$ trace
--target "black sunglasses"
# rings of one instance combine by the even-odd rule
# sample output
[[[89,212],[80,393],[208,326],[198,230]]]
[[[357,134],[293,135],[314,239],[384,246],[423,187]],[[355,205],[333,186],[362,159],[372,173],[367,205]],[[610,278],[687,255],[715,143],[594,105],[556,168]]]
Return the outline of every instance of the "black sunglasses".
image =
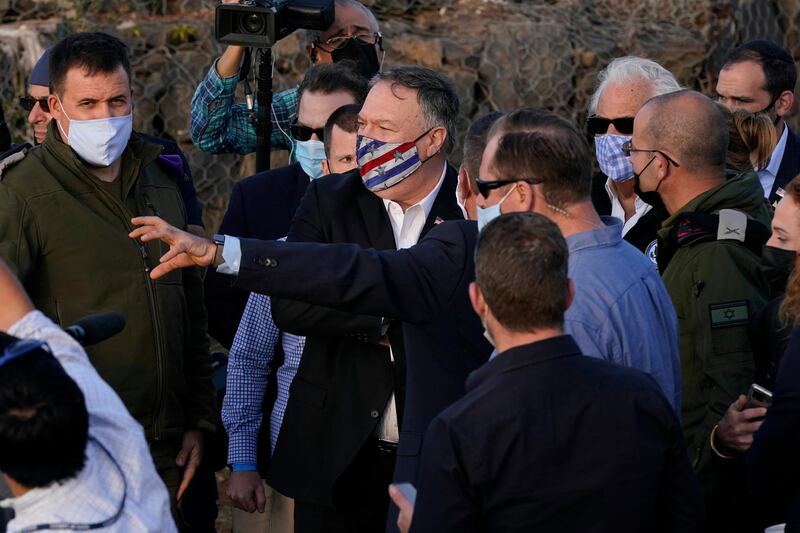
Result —
[[[657,153],[664,157],[671,164],[676,167],[680,167],[680,165],[668,155],[661,150],[655,149],[642,149],[634,148],[631,141],[627,141],[621,145],[621,150],[626,157],[630,157],[631,152],[646,152]]]
[[[33,110],[34,106],[38,103],[40,106],[43,112],[49,113],[50,111],[47,97],[39,98],[39,99],[29,96],[19,97],[19,104],[25,111],[29,112]]]
[[[595,135],[599,135],[606,134],[610,124],[613,124],[616,130],[620,133],[626,135],[630,135],[633,131],[634,117],[620,117],[611,119],[595,116],[591,116],[586,119],[587,129],[590,134]]]
[[[516,179],[492,181],[485,181],[479,178],[476,178],[475,183],[480,195],[487,199],[491,191],[492,190],[497,189],[506,185],[521,182],[525,182],[531,184],[537,184],[543,181],[540,179]]]
[[[296,122],[290,125],[290,131],[293,138],[299,141],[307,141],[311,138],[313,134],[316,134],[320,141],[324,141],[324,128],[318,128],[316,129],[301,125]]]

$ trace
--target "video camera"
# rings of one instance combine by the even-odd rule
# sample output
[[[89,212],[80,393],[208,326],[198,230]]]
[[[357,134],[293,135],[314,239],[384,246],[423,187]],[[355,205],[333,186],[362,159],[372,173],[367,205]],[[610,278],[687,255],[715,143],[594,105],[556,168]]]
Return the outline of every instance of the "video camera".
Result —
[[[333,23],[335,11],[334,0],[240,0],[240,2],[220,4],[216,7],[215,34],[216,40],[225,44],[261,48],[270,48],[281,39],[298,29],[325,30]]]

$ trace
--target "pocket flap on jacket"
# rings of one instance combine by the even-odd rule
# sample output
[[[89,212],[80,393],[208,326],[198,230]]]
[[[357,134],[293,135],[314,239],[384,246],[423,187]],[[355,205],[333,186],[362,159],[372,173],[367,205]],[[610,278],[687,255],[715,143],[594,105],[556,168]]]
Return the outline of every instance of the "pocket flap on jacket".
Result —
[[[420,453],[422,442],[422,435],[418,433],[405,433],[401,432],[399,445],[398,447],[397,454],[401,456],[416,456]]]
[[[320,408],[324,407],[327,392],[325,388],[315,385],[296,376],[291,386],[290,393],[291,398],[304,403]]]

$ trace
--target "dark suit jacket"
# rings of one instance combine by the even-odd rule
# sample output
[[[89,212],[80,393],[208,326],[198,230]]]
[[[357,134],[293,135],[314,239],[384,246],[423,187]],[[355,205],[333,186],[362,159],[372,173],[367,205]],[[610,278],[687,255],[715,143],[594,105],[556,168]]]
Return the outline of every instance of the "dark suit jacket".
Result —
[[[657,242],[657,231],[661,228],[661,224],[670,216],[663,207],[654,207],[638,220],[636,224],[625,234],[624,239],[642,252],[647,253],[651,244]],[[593,179],[592,188],[592,202],[599,215],[610,216],[612,209],[611,201],[605,188],[608,177],[602,173],[596,173]]]
[[[236,284],[270,295],[300,299],[351,311],[383,316],[402,321],[406,360],[406,397],[395,476],[395,482],[416,482],[423,433],[434,416],[463,395],[466,376],[486,360],[492,349],[482,335],[482,327],[469,302],[468,285],[474,278],[473,253],[477,236],[476,223],[468,221],[451,221],[436,226],[415,246],[405,250],[393,251],[366,250],[356,245],[330,245],[271,242],[242,241],[242,265]],[[262,262],[278,266],[262,268]]]
[[[783,156],[769,199],[770,206],[780,199],[777,193],[778,188],[785,189],[786,185],[796,176],[800,173],[800,138],[786,124],[788,132],[787,140]]]
[[[282,493],[301,501],[332,506],[352,495],[335,493],[334,484],[364,444],[373,436],[393,389],[395,393],[399,419],[404,422],[403,411],[405,392],[405,353],[402,328],[399,324],[391,326],[389,333],[395,359],[394,370],[386,347],[380,346],[382,313],[355,314],[310,304],[274,298],[273,317],[280,329],[308,337],[300,367],[291,387],[289,400],[267,478],[268,483]],[[368,248],[391,250],[396,248],[391,225],[382,200],[365,189],[357,172],[344,175],[326,177],[311,183],[289,231],[290,242],[354,243],[353,249]],[[280,268],[281,260],[267,261],[263,254],[254,253],[254,248],[279,244],[242,240],[242,264],[234,286],[273,295],[315,301],[316,288],[339,265],[320,256],[303,261],[286,263],[287,268]],[[423,229],[423,235],[432,228],[437,219],[461,218],[460,210],[455,202],[456,172],[449,167],[445,179]],[[280,290],[262,285],[266,280],[281,276]],[[361,279],[348,279],[346,283],[357,286]]]
[[[583,356],[571,337],[566,335],[506,350],[470,375],[466,395],[431,422],[422,452],[422,467],[411,531],[432,533],[492,531],[547,532],[664,532],[689,533],[702,530],[702,496],[688,458],[680,424],[656,382],[644,373],[602,360]]]
[[[746,455],[748,479],[751,508],[759,514],[759,520],[762,527],[779,523],[787,522],[787,533],[800,531],[800,457],[797,452],[800,448],[800,329],[796,328],[793,332],[779,369],[773,393],[773,402]]]
[[[227,210],[220,225],[219,234],[264,240],[281,238],[287,235],[292,218],[308,186],[309,179],[298,163],[289,166],[259,173],[236,183],[233,188]],[[230,277],[216,273],[214,269],[208,269],[205,281],[205,302],[209,318],[209,334],[225,347],[230,349],[250,292],[231,287]]]

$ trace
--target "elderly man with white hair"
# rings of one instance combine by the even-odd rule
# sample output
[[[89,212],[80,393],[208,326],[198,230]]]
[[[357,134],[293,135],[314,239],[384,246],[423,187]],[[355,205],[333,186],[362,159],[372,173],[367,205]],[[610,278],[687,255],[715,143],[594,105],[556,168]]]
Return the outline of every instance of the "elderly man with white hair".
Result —
[[[623,221],[623,235],[626,240],[646,253],[655,264],[656,232],[668,215],[657,196],[638,191],[632,165],[621,149],[623,143],[630,140],[633,129],[633,118],[646,101],[652,97],[680,90],[681,86],[669,71],[652,60],[631,56],[625,56],[613,60],[598,76],[597,86],[590,100],[587,131],[594,136],[596,156],[602,173],[594,177],[592,199],[599,214],[613,216]]]

